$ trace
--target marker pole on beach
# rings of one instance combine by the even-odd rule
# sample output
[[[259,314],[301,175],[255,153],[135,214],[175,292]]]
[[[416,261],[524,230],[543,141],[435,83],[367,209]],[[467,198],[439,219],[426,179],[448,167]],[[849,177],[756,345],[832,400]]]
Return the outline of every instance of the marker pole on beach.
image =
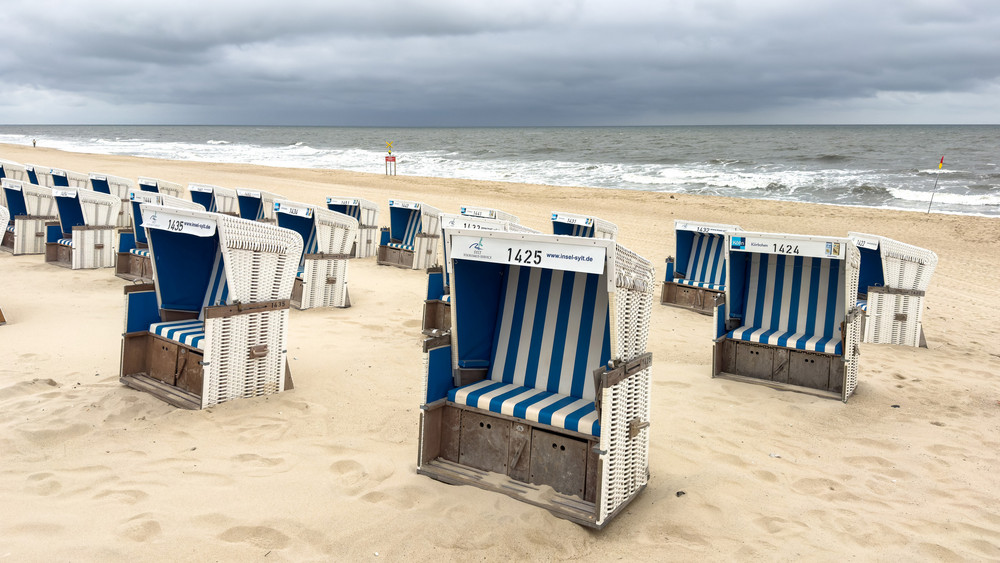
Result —
[[[387,148],[388,150],[388,154],[385,158],[386,175],[390,175],[390,169],[391,171],[391,175],[396,175],[396,157],[392,155],[392,142],[386,141]]]
[[[932,192],[927,212],[929,214],[932,206],[934,197],[938,183],[940,173],[935,177],[935,183]],[[939,165],[939,171],[943,166],[944,156],[942,156]]]

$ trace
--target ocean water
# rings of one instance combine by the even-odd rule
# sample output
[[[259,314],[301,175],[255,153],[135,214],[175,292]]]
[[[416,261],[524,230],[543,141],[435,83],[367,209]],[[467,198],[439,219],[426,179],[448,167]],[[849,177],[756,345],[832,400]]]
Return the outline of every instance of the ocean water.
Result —
[[[870,126],[709,126],[538,128],[399,128],[206,126],[0,126],[0,142],[26,145],[36,138],[41,145],[69,151],[212,162],[234,162],[286,167],[340,169],[381,174],[385,169],[386,142],[391,142],[399,175],[408,175],[699,194],[916,210],[926,210],[932,198],[934,212],[1000,216],[1000,126]]]

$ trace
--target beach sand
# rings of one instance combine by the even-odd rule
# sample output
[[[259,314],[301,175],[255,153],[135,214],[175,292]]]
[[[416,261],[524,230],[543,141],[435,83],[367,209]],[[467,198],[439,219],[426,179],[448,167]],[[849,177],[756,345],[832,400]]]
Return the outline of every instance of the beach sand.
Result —
[[[452,213],[462,204],[496,207],[520,216],[522,224],[550,233],[550,211],[589,213],[618,224],[620,242],[651,260],[662,280],[664,258],[674,253],[673,219],[735,223],[748,230],[843,236],[850,230],[880,234],[936,251],[941,259],[927,295],[924,323],[929,349],[862,344],[858,388],[849,403],[710,377],[711,317],[657,304],[653,312],[650,344],[654,359],[649,487],[602,532],[594,532],[502,495],[444,484],[415,473],[422,368],[420,320],[426,277],[422,272],[375,266],[374,258],[350,262],[351,309],[292,310],[287,347],[296,389],[264,398],[234,401],[202,411],[180,410],[118,383],[123,310],[122,282],[109,269],[73,271],[45,264],[41,256],[0,255],[0,305],[9,320],[0,333],[0,561],[218,560],[223,561],[624,559],[629,560],[1000,560],[1000,219],[631,191],[606,190],[87,155],[0,145],[3,158],[72,170],[270,190],[294,200],[322,204],[326,196],[357,196],[377,201],[385,218],[388,198],[419,200]]]

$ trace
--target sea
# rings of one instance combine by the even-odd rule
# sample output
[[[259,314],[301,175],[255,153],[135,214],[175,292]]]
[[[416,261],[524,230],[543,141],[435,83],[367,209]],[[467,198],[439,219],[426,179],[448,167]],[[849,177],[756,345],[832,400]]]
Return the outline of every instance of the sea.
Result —
[[[30,145],[34,139],[39,145],[67,151],[206,162],[245,163],[279,167],[335,169],[384,174],[389,149],[396,158],[396,174],[405,175],[619,189],[795,201],[1000,217],[1000,125],[702,126],[418,128],[211,126],[116,126],[110,125],[0,126],[0,143]]]

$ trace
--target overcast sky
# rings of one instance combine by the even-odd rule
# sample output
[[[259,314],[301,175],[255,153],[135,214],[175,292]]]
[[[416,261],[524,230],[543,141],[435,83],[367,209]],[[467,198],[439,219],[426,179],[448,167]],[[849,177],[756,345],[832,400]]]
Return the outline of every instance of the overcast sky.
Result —
[[[389,126],[879,123],[1000,123],[1000,0],[497,0],[275,1],[241,0],[4,0],[0,15],[0,123],[384,125]]]

